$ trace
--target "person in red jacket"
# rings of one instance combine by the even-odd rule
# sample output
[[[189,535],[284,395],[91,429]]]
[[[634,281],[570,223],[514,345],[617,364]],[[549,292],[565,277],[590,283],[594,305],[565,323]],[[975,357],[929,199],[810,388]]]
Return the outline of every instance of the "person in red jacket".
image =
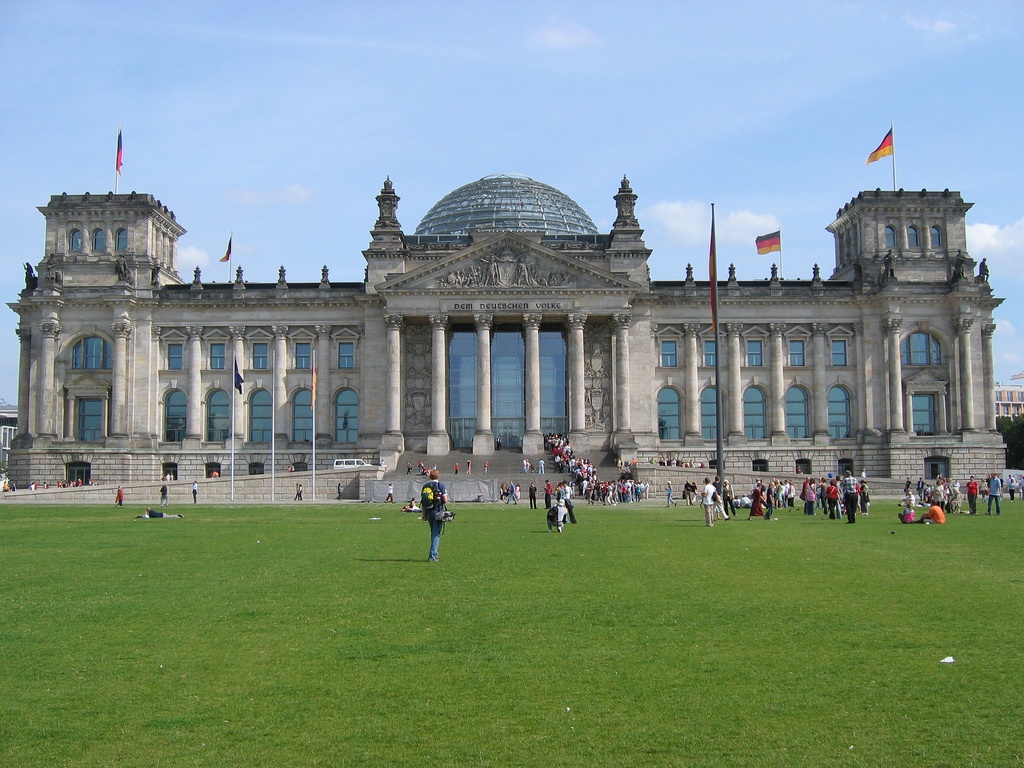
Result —
[[[979,493],[979,484],[972,474],[966,486],[966,492],[970,514],[975,516],[977,513],[977,500]]]

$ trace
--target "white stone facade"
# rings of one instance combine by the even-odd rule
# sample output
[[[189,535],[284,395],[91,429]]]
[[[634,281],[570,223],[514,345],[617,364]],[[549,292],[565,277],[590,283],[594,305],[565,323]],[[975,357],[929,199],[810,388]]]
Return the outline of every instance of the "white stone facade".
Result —
[[[441,457],[456,448],[487,457],[510,422],[493,418],[492,373],[508,363],[491,358],[497,333],[521,343],[522,416],[511,436],[516,449],[534,457],[542,451],[545,426],[560,422],[580,453],[610,452],[622,458],[715,461],[713,352],[720,355],[726,470],[821,473],[846,466],[875,475],[980,474],[1003,464],[1003,443],[995,430],[992,311],[1002,300],[993,297],[985,269],[968,256],[965,232],[967,205],[957,192],[863,192],[841,209],[829,229],[836,237],[835,269],[828,278],[741,281],[732,271],[719,284],[720,343],[714,347],[708,283],[692,279],[653,282],[628,180],[614,196],[619,215],[609,235],[555,236],[542,232],[482,231],[448,237],[405,235],[396,218],[398,198],[389,181],[380,193],[364,282],[333,282],[325,265],[320,283],[289,284],[283,266],[276,282],[219,284],[182,280],[177,267],[177,240],[184,232],[170,211],[151,195],[55,196],[41,211],[46,218],[46,256],[26,277],[26,287],[13,307],[21,340],[18,435],[12,447],[10,473],[20,486],[85,477],[107,484],[172,475],[188,478],[228,473],[233,448],[236,475],[270,471],[272,453],[278,470],[309,467],[315,438],[317,466],[326,468],[336,455],[378,456],[393,466],[406,449]],[[539,346],[553,334],[565,343],[554,385]],[[547,420],[540,395],[553,386],[566,392],[562,421]],[[455,333],[468,344],[463,360],[475,361],[475,380],[451,368]],[[457,421],[451,399],[457,390],[475,412]],[[245,383],[235,390],[234,363]]]

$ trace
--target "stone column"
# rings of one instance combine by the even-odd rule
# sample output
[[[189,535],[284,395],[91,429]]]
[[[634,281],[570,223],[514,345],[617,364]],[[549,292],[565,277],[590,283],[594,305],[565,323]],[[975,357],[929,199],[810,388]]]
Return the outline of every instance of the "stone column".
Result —
[[[631,440],[631,414],[630,410],[631,398],[631,387],[629,361],[629,351],[628,336],[631,323],[631,315],[627,313],[618,313],[613,316],[615,335],[615,382],[616,386],[615,399],[615,432],[623,436],[628,435]]]
[[[333,368],[330,344],[331,325],[316,325],[317,341],[316,371],[317,375],[316,400],[314,404],[314,434],[317,439],[331,440],[333,431],[331,425],[330,412],[331,394],[332,390],[330,372]]]
[[[961,430],[966,431],[975,431],[974,384],[972,364],[971,333],[974,318],[967,316],[958,319],[954,325],[959,338],[959,388],[961,404]]]
[[[698,363],[697,324],[683,324],[685,343],[685,392],[684,397],[686,409],[685,437],[699,440],[701,436],[700,419],[700,393],[698,389]]]
[[[15,330],[19,338],[20,353],[19,360],[19,383],[20,381],[18,404],[18,420],[19,430],[23,424],[24,428],[19,437],[26,437],[34,433],[33,426],[30,422],[30,402],[31,338],[32,334],[29,327],[19,327]],[[71,434],[66,431],[65,437]]]
[[[770,424],[772,439],[788,437],[785,426],[784,358],[783,353],[783,337],[784,325],[779,323],[773,323],[768,326],[770,331],[771,381],[771,409]]]
[[[112,381],[110,401],[111,415],[111,436],[127,436],[127,342],[132,330],[131,322],[126,317],[121,320],[112,324],[111,329],[114,337],[112,369]]]
[[[56,437],[54,412],[55,384],[54,378],[56,341],[59,336],[61,329],[59,322],[53,320],[40,323],[39,328],[42,335],[41,361],[39,381],[38,426],[38,434],[49,437]]]
[[[856,356],[852,363],[855,369],[861,371],[862,381],[871,381],[872,371],[866,356],[866,343],[863,322],[854,324],[855,342],[853,346]],[[858,402],[861,414],[858,421],[863,434],[871,435],[875,433],[872,417],[873,401],[869,398],[869,386],[858,386],[859,393]]]
[[[993,337],[997,326],[993,323],[986,323],[981,325],[983,374],[984,386],[985,420],[984,429],[991,431],[996,430],[996,416],[994,398],[994,366]]]
[[[481,455],[492,455],[494,451],[494,438],[491,419],[491,337],[490,333],[494,316],[487,314],[475,314],[474,318],[477,347],[476,376],[476,407],[475,432],[473,442],[473,453]]]
[[[202,326],[187,326],[186,331],[188,335],[189,350],[188,377],[188,401],[186,439],[201,440],[203,436],[202,417],[202,400],[201,373],[202,357],[201,342]]]
[[[542,319],[541,314],[527,314],[522,317],[525,336],[525,363],[526,429],[523,439],[523,454],[536,454],[543,451],[543,434],[541,428],[541,400],[539,330]]]
[[[288,357],[287,338],[288,326],[283,325],[271,327],[275,340],[275,346],[273,380],[273,388],[275,432],[274,438],[287,440],[289,435],[288,404],[288,396],[286,386],[286,372],[288,364]]]
[[[446,426],[447,408],[447,377],[446,372],[447,364],[446,329],[449,317],[443,313],[429,316],[432,332],[432,350],[431,354],[432,366],[431,425],[431,431],[428,436],[427,447],[427,455],[447,455],[450,451],[450,441]]]
[[[827,362],[827,325],[823,323],[812,323],[811,355],[813,391],[811,395],[812,421],[812,435],[820,441],[827,439],[829,435],[828,414],[828,401],[826,388]]]
[[[728,436],[730,441],[738,441],[744,439],[742,397],[742,382],[741,378],[742,360],[740,325],[736,323],[727,323],[722,325],[727,335],[728,359],[728,388],[729,406],[726,411],[728,418]]]
[[[584,338],[584,331],[587,315],[583,313],[573,313],[568,316],[569,333],[568,338],[568,370],[570,401],[570,440],[577,444],[586,441],[586,430]]]
[[[902,368],[900,346],[900,333],[902,325],[902,317],[888,316],[883,321],[883,330],[887,336],[888,366],[888,394],[890,407],[889,420],[889,431],[895,433],[906,433],[906,428],[904,422],[904,407],[902,387]]]
[[[239,394],[235,387],[234,370],[236,365],[240,374],[244,376],[242,372],[245,367],[243,339],[246,326],[233,326],[229,328],[233,346],[232,355],[232,368],[230,373],[231,385],[233,389],[232,396],[233,409],[232,418],[232,435],[235,440],[244,441],[246,434],[246,413],[244,392],[247,390],[243,384],[243,394]]]
[[[403,316],[394,314],[383,316],[386,327],[387,339],[386,349],[387,363],[385,429],[389,435],[401,435],[401,331],[403,324]]]

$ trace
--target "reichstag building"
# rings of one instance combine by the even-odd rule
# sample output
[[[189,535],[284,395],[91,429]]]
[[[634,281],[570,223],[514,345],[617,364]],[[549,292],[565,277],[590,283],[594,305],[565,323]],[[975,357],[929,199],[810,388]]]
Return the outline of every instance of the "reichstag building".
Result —
[[[104,483],[219,474],[258,474],[308,468],[315,452],[318,468],[329,468],[337,456],[377,457],[394,467],[413,455],[489,457],[499,450],[540,457],[545,433],[568,433],[578,456],[715,463],[718,387],[722,391],[726,471],[821,474],[846,467],[876,475],[980,474],[1003,463],[1003,443],[995,431],[992,310],[996,307],[984,262],[977,264],[968,254],[964,219],[971,205],[954,191],[865,191],[841,207],[828,229],[835,237],[835,253],[802,279],[739,279],[735,269],[719,267],[720,344],[711,326],[710,282],[695,279],[692,267],[668,280],[652,280],[633,189],[625,178],[610,197],[617,215],[610,232],[598,232],[587,212],[559,190],[525,177],[498,174],[468,184],[443,197],[408,234],[398,220],[399,197],[389,179],[379,193],[362,282],[337,282],[325,264],[319,283],[291,283],[283,266],[274,282],[249,282],[239,267],[233,283],[204,283],[199,269],[181,274],[177,246],[185,230],[166,206],[149,194],[55,195],[40,209],[46,220],[44,258],[25,267],[25,287],[15,303],[20,341],[19,434],[11,448],[10,473],[17,483],[95,480]],[[235,363],[245,384],[235,389]]]

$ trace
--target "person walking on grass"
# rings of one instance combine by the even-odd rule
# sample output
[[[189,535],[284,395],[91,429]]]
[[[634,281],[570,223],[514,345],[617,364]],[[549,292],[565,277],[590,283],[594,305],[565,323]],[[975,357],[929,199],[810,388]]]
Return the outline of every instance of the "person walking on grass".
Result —
[[[428,562],[437,562],[439,558],[438,547],[444,530],[443,513],[448,499],[446,486],[439,478],[439,472],[433,468],[429,473],[427,482],[421,495],[421,505],[424,517],[430,524],[430,547],[428,555]],[[427,495],[426,490],[429,485],[431,492]],[[427,499],[428,495],[430,498],[429,505]]]
[[[714,510],[718,493],[715,487],[711,482],[709,477],[704,479],[704,486],[702,495],[702,499],[705,512],[706,527],[714,527]]]
[[[296,483],[296,491],[294,496],[293,501],[303,501],[303,487],[301,483]]]
[[[198,484],[195,480],[192,485],[192,491],[193,501],[194,505],[197,504],[198,494]]]
[[[115,504],[118,508],[123,506],[124,494],[122,486],[118,486],[115,497]]]
[[[1002,480],[997,473],[992,473],[989,478],[988,483],[988,508],[986,514],[991,516],[992,512],[993,501],[995,502],[996,514],[998,517],[1001,513]]]
[[[169,489],[166,481],[161,485],[160,496],[160,507],[169,507]]]
[[[673,489],[671,481],[666,481],[666,507],[671,506],[677,506],[677,501],[673,497]]]

